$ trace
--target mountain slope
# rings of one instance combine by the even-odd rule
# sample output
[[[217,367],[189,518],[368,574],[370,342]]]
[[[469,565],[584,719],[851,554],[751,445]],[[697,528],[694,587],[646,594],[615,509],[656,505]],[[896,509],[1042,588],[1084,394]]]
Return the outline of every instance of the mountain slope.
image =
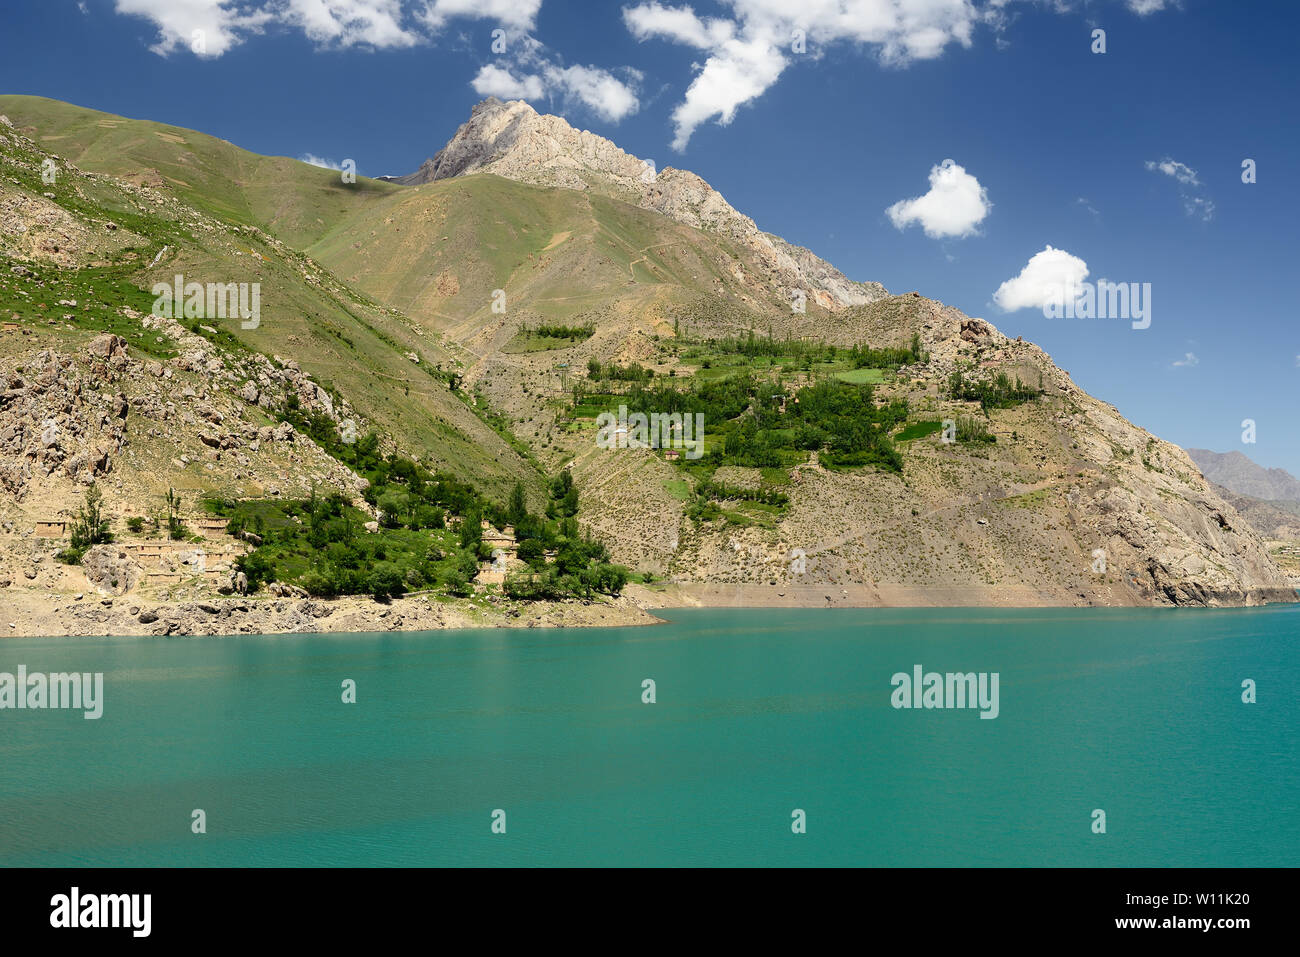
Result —
[[[358,175],[356,184],[343,184],[339,172],[315,167],[284,157],[267,157],[245,151],[224,140],[184,128],[112,115],[41,97],[0,94],[0,110],[20,131],[32,136],[43,150],[85,171],[108,174],[132,184],[168,190],[195,209],[232,223],[259,227],[298,249],[312,241],[338,216],[369,204],[373,199],[397,191],[397,186]]]
[[[1239,494],[1221,486],[1214,485],[1215,490],[1242,515],[1245,520],[1266,540],[1300,541],[1300,504],[1285,502],[1272,502]]]
[[[353,256],[339,246],[312,250],[380,299],[393,275],[443,277],[450,261],[480,258],[485,243],[476,236],[428,237],[405,207],[419,208],[434,189],[484,190],[479,206],[501,215],[549,200],[572,206],[567,219],[545,222],[532,250],[518,252],[517,270],[496,270],[511,305],[506,317],[488,312],[485,281],[453,312],[460,324],[447,328],[482,356],[469,372],[492,403],[509,411],[519,433],[555,465],[570,461],[586,495],[598,504],[586,519],[624,561],[668,576],[705,601],[745,601],[774,589],[796,601],[917,602],[1232,602],[1294,596],[1257,537],[1201,477],[1182,451],[1132,426],[1111,407],[1084,394],[1036,346],[1008,340],[987,323],[918,296],[876,298],[862,305],[794,314],[779,297],[780,281],[768,283],[768,296],[747,295],[751,274],[713,276],[717,298],[667,263],[641,295],[593,278],[592,262],[610,259],[599,247],[584,257],[548,259],[558,248],[577,249],[585,214],[587,241],[597,243],[609,216],[628,223],[647,193],[635,181],[642,164],[603,141],[521,105],[487,102],[434,159],[406,182],[419,185],[411,198],[386,201],[384,223],[424,257],[446,244],[449,260],[420,263],[391,255],[391,237],[372,227]],[[592,447],[590,432],[535,398],[555,396],[589,362],[641,363],[680,382],[708,374],[674,338],[704,339],[749,332],[900,348],[917,336],[930,360],[877,386],[879,397],[906,399],[924,417],[971,416],[979,407],[947,398],[943,384],[959,368],[990,380],[999,373],[1047,385],[1041,401],[989,413],[998,441],[992,448],[945,447],[933,437],[906,445],[902,475],[836,473],[812,467],[776,483],[793,500],[785,514],[770,522],[692,523],[677,492],[677,469],[650,455],[617,457]],[[509,350],[519,324],[552,313],[554,296],[533,292],[549,273],[582,279],[575,285],[604,303],[590,340],[537,354]],[[688,237],[669,247],[672,226],[657,227],[659,249],[692,248],[707,262],[710,243],[727,236],[698,216]],[[772,489],[776,477],[756,469],[735,469],[728,478]],[[789,557],[796,548],[817,561],[798,581],[789,574]],[[434,297],[422,305],[398,299],[413,315],[444,311]],[[543,188],[489,186],[484,171]],[[1108,572],[1094,573],[1098,549],[1106,552]],[[356,236],[352,220],[343,221],[339,236]]]
[[[281,211],[243,199],[263,193],[205,165],[213,190],[244,202],[226,218],[188,205],[188,185],[143,186],[68,170],[48,200],[38,184],[40,149],[13,133],[7,160],[20,178],[0,204],[19,213],[23,230],[0,231],[6,253],[30,264],[5,301],[24,305],[18,321],[39,329],[43,313],[29,306],[56,282],[93,286],[101,260],[142,287],[179,270],[201,279],[256,278],[265,283],[266,320],[254,331],[219,322],[204,341],[255,379],[258,353],[280,355],[272,370],[307,371],[333,389],[298,388],[308,400],[354,410],[396,446],[501,494],[519,476],[538,494],[542,475],[571,474],[579,492],[578,522],[626,565],[670,582],[641,592],[642,602],[854,604],[1239,604],[1296,597],[1260,540],[1179,448],[1156,439],[1077,387],[1040,349],[921,295],[891,296],[864,286],[856,306],[835,298],[836,273],[815,288],[810,252],[797,267],[800,281],[826,295],[791,311],[788,267],[769,256],[780,240],[756,241],[706,194],[700,206],[647,205],[646,192],[619,192],[623,168],[605,146],[514,109],[520,128],[542,121],[557,148],[548,169],[576,174],[586,189],[519,181],[536,175],[514,145],[463,164],[440,152],[427,182],[360,193],[328,211],[319,205],[315,170],[289,161]],[[706,456],[674,462],[660,450],[602,447],[595,414],[639,401],[648,409],[697,408],[704,417]],[[82,119],[77,148],[107,168],[116,162],[96,137],[122,138],[134,120],[103,128]],[[247,495],[223,459],[208,470],[209,484]],[[118,307],[102,318],[149,346],[139,323]],[[24,126],[43,143],[39,103],[23,100]],[[172,440],[155,429],[132,440],[164,450]],[[174,159],[208,142],[185,132]],[[801,417],[800,402],[826,409],[831,418]],[[50,273],[67,248],[64,230],[80,252]],[[474,119],[514,108],[490,103]]]
[[[250,351],[278,357],[311,374],[323,393],[345,397],[361,431],[372,424],[409,453],[503,493],[518,476],[539,483],[536,473],[449,385],[440,368],[454,370],[458,359],[408,318],[361,296],[310,259],[254,226],[232,222],[194,208],[169,190],[88,174],[59,159],[53,185],[40,179],[47,154],[17,131],[7,129],[3,155],[9,179],[0,184],[0,207],[7,211],[0,229],[0,247],[8,257],[17,255],[37,269],[79,267],[76,271],[57,271],[37,282],[68,288],[67,298],[80,298],[79,288],[90,294],[97,279],[112,278],[140,291],[160,282],[171,285],[178,273],[187,281],[261,284],[261,319],[254,329],[235,318],[206,320],[211,327]],[[154,297],[141,293],[132,299],[136,313],[148,312]],[[312,182],[313,168],[294,163]],[[112,249],[105,248],[103,236],[114,236]],[[112,304],[98,303],[96,313],[112,309]]]

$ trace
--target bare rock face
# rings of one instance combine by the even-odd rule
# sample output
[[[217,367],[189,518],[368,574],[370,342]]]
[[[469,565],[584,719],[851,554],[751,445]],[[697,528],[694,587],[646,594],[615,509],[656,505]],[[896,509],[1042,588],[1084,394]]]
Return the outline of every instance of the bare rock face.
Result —
[[[612,142],[588,131],[579,131],[557,116],[539,114],[524,101],[503,102],[491,97],[475,106],[469,121],[462,125],[445,147],[412,174],[394,180],[409,186],[473,173],[489,173],[532,185],[604,192],[692,227],[721,233],[753,251],[775,282],[792,290],[801,289],[822,306],[831,309],[868,303],[888,295],[881,284],[854,282],[813,253],[760,230],[752,219],[736,211],[716,190],[694,173],[669,167],[659,172],[649,163],[627,153]]]
[[[142,570],[140,565],[130,558],[126,551],[114,544],[104,544],[90,547],[83,556],[81,564],[89,585],[102,593],[113,595],[122,595],[134,588],[139,580]]]
[[[605,178],[630,188],[647,169],[647,164],[620,149],[610,141],[586,131],[577,131],[560,117],[539,114],[523,101],[502,102],[490,97],[474,107],[470,118],[434,158],[425,162],[417,172],[396,181],[410,185],[479,172],[492,172],[503,177],[539,185],[586,190],[597,178]]]

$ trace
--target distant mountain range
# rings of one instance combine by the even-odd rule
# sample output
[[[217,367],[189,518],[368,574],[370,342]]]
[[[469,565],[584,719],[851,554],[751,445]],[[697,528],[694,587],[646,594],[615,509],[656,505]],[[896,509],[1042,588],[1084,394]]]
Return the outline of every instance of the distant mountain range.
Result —
[[[1264,537],[1272,539],[1300,539],[1300,481],[1283,469],[1262,467],[1241,452],[1218,453],[1201,449],[1187,449],[1189,456],[1222,497],[1227,501]]]
[[[1300,504],[1300,480],[1284,470],[1277,468],[1264,468],[1239,451],[1220,453],[1202,449],[1189,449],[1185,450],[1208,480],[1236,493],[1269,502],[1286,502]]]

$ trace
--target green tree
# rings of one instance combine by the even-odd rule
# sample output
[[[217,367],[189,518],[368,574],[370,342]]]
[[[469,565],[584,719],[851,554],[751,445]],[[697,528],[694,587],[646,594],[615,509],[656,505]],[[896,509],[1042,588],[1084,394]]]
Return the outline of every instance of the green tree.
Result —
[[[516,527],[524,523],[528,516],[527,503],[522,483],[516,482],[512,490],[510,500],[506,512],[506,518],[509,523]]]
[[[460,547],[476,552],[478,546],[482,541],[481,512],[475,508],[467,511],[464,515],[460,526],[459,537]]]
[[[188,537],[188,530],[178,516],[181,505],[181,499],[174,489],[169,488],[164,498],[168,514],[168,537],[173,540],[180,540]]]
[[[58,558],[66,563],[75,564],[79,562],[87,549],[94,545],[110,542],[113,537],[109,529],[109,521],[102,516],[102,494],[96,486],[92,485],[87,491],[85,501],[71,524],[69,547],[58,554]]]

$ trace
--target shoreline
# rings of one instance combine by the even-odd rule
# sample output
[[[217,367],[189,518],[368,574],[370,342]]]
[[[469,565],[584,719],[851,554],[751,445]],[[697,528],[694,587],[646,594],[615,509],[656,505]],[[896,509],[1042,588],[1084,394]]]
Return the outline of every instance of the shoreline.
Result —
[[[484,628],[561,628],[628,627],[667,623],[657,612],[681,608],[921,608],[1253,607],[1300,602],[1300,591],[1275,590],[1211,598],[1205,603],[1176,604],[1143,601],[1127,589],[1098,589],[1092,594],[1017,585],[985,586],[823,585],[784,586],[698,583],[666,583],[651,587],[631,583],[618,598],[548,602],[517,602],[493,594],[455,600],[417,594],[380,603],[365,595],[328,599],[264,596],[253,597],[196,595],[182,599],[151,599],[135,594],[116,596],[92,592],[51,595],[23,589],[3,589],[0,637],[165,637],[366,633]]]
[[[89,592],[55,598],[6,590],[0,620],[0,637],[170,637],[355,633],[490,628],[621,627],[663,622],[628,598],[558,602],[515,602],[498,598],[450,600],[424,595],[407,596],[380,603],[367,596],[346,596],[329,600],[299,597],[195,597],[182,600],[148,599],[138,595],[112,596]]]

